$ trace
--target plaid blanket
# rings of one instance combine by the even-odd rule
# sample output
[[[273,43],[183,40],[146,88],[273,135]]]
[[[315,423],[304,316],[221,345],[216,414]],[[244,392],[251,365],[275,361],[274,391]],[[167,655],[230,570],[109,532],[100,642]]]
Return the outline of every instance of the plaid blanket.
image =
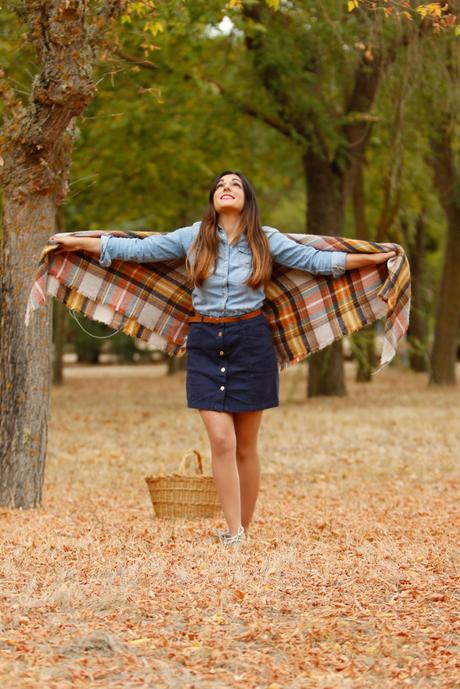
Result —
[[[286,234],[290,239],[323,250],[335,250],[353,253],[369,253],[396,250],[398,254],[385,264],[350,270],[338,278],[313,274],[274,263],[271,281],[265,291],[266,299],[263,308],[272,332],[280,370],[299,361],[333,342],[385,316],[383,344],[378,372],[395,356],[398,342],[408,329],[411,291],[409,263],[402,246],[392,243],[383,244],[341,237],[298,234]],[[109,268],[102,267],[95,256],[83,251],[56,253],[56,245],[46,245],[43,250],[26,309],[25,324],[29,323],[30,313],[45,304],[48,293],[74,311],[147,342],[172,355],[185,355],[185,342],[189,328],[188,319],[194,312],[191,298],[193,286],[185,267],[185,259],[140,263],[113,260]],[[113,236],[142,238],[158,232],[110,231]],[[108,232],[96,231],[73,232],[77,236],[98,237]]]

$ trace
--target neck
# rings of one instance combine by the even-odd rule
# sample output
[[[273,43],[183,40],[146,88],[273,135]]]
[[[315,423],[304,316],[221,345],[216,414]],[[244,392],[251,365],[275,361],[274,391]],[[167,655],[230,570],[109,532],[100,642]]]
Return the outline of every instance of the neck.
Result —
[[[220,213],[218,217],[218,223],[224,230],[229,240],[234,237],[237,231],[240,220],[240,213],[237,214],[233,213]]]

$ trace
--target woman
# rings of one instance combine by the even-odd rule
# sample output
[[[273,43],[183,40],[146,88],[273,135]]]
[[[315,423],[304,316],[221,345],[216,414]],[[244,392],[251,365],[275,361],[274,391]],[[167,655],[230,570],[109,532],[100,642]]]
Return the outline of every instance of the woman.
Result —
[[[271,277],[272,259],[284,265],[318,274],[339,276],[346,270],[385,262],[397,252],[354,254],[337,251],[323,251],[293,241],[274,228],[261,226],[258,205],[254,191],[248,180],[240,172],[224,171],[215,178],[210,191],[208,207],[202,221],[169,233],[138,239],[115,237],[107,234],[99,238],[79,237],[57,234],[50,238],[63,246],[58,251],[84,250],[96,254],[102,266],[109,266],[112,259],[142,262],[165,260],[184,257],[194,285],[192,299],[196,315],[192,318],[187,344],[187,407],[198,409],[209,437],[214,480],[229,531],[215,531],[225,545],[236,545],[246,538],[255,507],[260,485],[260,468],[257,444],[263,409],[278,406],[278,368],[271,332],[261,308],[265,297],[264,289]]]

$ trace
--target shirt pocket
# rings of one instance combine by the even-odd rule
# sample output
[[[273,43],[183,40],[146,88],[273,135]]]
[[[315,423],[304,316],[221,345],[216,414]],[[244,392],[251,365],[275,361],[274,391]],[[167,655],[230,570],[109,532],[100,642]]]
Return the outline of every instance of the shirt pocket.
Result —
[[[250,248],[246,246],[237,246],[235,254],[237,262],[240,266],[252,268],[252,253]]]
[[[232,258],[232,269],[229,276],[229,282],[235,285],[244,283],[249,277],[252,271],[252,253],[249,247],[244,247],[236,246]]]
[[[251,250],[249,246],[243,246],[240,245],[236,246],[237,251],[242,254],[248,256],[252,258],[252,254]]]

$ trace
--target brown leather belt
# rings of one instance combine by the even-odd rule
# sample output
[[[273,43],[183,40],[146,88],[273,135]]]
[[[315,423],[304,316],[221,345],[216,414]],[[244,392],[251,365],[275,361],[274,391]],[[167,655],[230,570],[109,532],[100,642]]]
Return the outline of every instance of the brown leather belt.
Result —
[[[262,309],[258,309],[238,316],[220,317],[216,317],[200,315],[196,315],[189,318],[188,321],[189,323],[194,322],[223,323],[232,322],[249,319],[263,313]]]

